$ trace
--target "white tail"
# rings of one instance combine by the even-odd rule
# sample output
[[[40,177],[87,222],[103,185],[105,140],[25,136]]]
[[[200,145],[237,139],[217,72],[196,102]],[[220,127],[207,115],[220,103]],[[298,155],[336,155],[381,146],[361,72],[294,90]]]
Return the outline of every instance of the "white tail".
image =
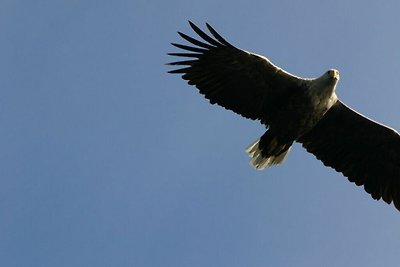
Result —
[[[258,170],[261,170],[270,166],[283,163],[287,156],[289,151],[290,151],[290,147],[285,151],[277,156],[263,157],[261,149],[259,147],[259,143],[260,139],[257,139],[256,141],[249,146],[246,150],[246,151],[251,159],[251,165]]]

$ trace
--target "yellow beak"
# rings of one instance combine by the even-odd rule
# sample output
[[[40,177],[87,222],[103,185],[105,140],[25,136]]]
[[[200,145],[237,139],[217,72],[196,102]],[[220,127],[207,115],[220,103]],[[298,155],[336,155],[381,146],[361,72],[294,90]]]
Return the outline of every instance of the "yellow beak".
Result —
[[[332,70],[331,73],[331,77],[337,80],[341,79],[340,78],[339,71],[337,70]]]

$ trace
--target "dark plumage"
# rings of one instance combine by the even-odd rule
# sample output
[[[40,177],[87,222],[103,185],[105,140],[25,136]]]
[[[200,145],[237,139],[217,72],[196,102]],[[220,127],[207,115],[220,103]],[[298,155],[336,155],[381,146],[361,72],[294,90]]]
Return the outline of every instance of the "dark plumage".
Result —
[[[200,41],[179,32],[180,36],[194,46],[183,45],[173,43],[172,45],[186,51],[182,53],[168,53],[172,56],[189,58],[182,61],[173,62],[168,64],[183,67],[168,72],[180,74],[191,85],[195,85],[211,104],[217,104],[235,112],[246,118],[258,120],[268,128],[263,136],[246,149],[253,165],[259,170],[283,162],[287,155],[293,142],[300,142],[306,150],[314,155],[326,165],[342,173],[352,182],[364,186],[365,190],[375,199],[382,199],[389,204],[393,202],[400,211],[400,135],[395,130],[373,121],[347,107],[337,97],[335,93],[336,85],[339,79],[339,71],[330,69],[320,77],[313,79],[306,79],[290,74],[271,63],[267,58],[236,48],[220,36],[210,25],[206,25],[212,37],[205,33],[189,21],[191,28],[204,40]]]

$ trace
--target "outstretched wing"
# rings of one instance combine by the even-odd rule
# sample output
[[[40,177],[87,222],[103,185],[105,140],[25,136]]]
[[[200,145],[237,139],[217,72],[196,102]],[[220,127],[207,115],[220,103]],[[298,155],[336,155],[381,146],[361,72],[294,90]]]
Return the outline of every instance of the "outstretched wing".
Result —
[[[199,41],[182,33],[178,32],[181,37],[195,46],[190,46],[172,43],[176,47],[187,51],[183,53],[168,53],[172,56],[191,58],[187,60],[169,63],[169,65],[186,66],[180,69],[168,71],[172,73],[182,74],[182,78],[188,81],[189,85],[195,85],[199,90],[212,104],[216,103],[247,118],[258,119],[267,124],[273,119],[275,112],[294,94],[304,89],[309,81],[292,75],[274,65],[264,57],[244,51],[233,46],[224,39],[208,24],[206,25],[213,38],[205,33],[189,21],[191,27],[204,41]]]
[[[399,133],[392,129],[371,120],[354,111],[339,101],[325,114],[325,115],[317,125],[308,133],[299,140],[303,145],[307,151],[312,153],[327,166],[334,168],[335,170],[344,174],[349,180],[357,185],[364,185],[365,191],[369,193],[376,200],[382,199],[389,204],[393,201],[396,208],[400,210],[400,137]]]

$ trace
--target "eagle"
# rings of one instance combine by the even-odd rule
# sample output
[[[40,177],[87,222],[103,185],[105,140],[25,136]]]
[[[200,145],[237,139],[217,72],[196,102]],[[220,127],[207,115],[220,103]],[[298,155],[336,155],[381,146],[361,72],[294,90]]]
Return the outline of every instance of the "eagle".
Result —
[[[213,104],[217,104],[248,119],[257,120],[266,127],[266,132],[245,150],[251,159],[251,164],[259,170],[284,162],[294,142],[298,142],[325,165],[343,174],[351,182],[363,187],[376,200],[382,199],[389,204],[393,202],[395,207],[400,211],[400,135],[396,130],[372,120],[348,107],[336,95],[336,86],[340,78],[338,69],[330,69],[317,78],[302,78],[289,73],[275,65],[267,58],[238,48],[229,43],[206,22],[209,35],[189,21],[191,28],[202,39],[196,39],[178,31],[178,33],[188,44],[171,43],[182,51],[167,54],[181,59],[167,64],[178,67],[168,72],[174,74],[181,74],[183,79],[188,81],[188,85],[193,85]]]

